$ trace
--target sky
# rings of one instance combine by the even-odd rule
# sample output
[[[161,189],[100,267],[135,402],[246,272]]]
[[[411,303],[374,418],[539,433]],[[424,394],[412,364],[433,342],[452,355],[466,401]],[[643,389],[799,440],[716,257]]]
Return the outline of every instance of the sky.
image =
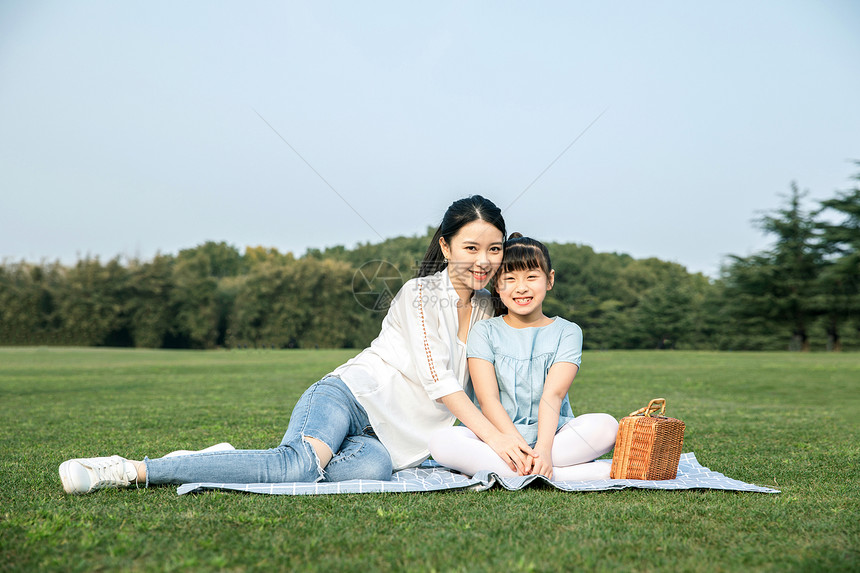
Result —
[[[449,203],[468,195],[483,194],[503,209],[508,228],[542,240],[585,244],[599,251],[660,258],[715,277],[729,254],[746,256],[770,244],[752,220],[782,205],[793,181],[808,194],[806,207],[856,185],[860,153],[860,3],[853,0],[522,2],[128,2],[0,0],[0,260],[72,263],[87,256],[147,259],[214,240],[243,248],[260,245],[300,255],[307,249],[372,242],[401,235],[416,236],[439,223]]]

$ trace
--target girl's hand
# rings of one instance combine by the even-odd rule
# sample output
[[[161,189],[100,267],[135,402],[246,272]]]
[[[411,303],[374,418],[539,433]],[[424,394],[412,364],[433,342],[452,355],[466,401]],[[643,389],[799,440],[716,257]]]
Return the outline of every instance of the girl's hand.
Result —
[[[529,475],[533,464],[532,458],[536,458],[538,455],[525,441],[518,432],[516,436],[508,434],[498,433],[486,442],[503,461],[509,466],[512,471],[516,471],[518,475]]]
[[[535,475],[543,475],[551,480],[553,475],[553,468],[552,463],[551,450],[546,448],[541,448],[536,446],[534,451],[537,453],[530,474]]]

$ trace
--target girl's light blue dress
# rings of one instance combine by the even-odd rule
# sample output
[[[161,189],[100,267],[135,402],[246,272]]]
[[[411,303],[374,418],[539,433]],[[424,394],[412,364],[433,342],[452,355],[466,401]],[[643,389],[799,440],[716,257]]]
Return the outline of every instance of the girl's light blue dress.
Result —
[[[538,410],[546,376],[551,366],[557,362],[568,362],[580,366],[582,351],[582,331],[579,326],[560,317],[554,318],[552,323],[546,326],[517,329],[510,326],[500,316],[478,322],[472,327],[467,344],[467,357],[484,359],[494,364],[501,404],[510,416],[517,429],[529,444],[533,445],[537,441],[538,423]],[[568,397],[565,397],[561,405],[558,428],[574,418]],[[477,403],[472,391],[473,400]]]

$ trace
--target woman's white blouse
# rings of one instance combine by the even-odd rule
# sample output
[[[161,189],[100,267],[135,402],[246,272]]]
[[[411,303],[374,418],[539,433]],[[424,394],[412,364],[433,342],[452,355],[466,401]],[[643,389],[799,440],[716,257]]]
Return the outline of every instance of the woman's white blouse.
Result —
[[[457,336],[459,323],[456,305],[459,299],[446,269],[429,276],[412,279],[405,283],[393,300],[377,337],[369,347],[330,374],[338,377],[348,386],[367,413],[374,431],[390,454],[395,470],[418,465],[430,455],[427,445],[431,432],[452,425],[456,419],[447,408],[436,399],[464,389],[469,379],[466,358],[466,346]],[[469,328],[477,322],[493,315],[490,293],[483,289],[474,293]]]

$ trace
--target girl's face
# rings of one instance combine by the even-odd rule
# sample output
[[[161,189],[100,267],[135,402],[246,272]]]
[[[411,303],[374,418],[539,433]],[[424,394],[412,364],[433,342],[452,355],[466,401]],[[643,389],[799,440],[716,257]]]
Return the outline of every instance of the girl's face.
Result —
[[[554,279],[554,270],[547,276],[541,268],[526,270],[517,270],[500,274],[497,280],[496,287],[501,300],[510,313],[523,318],[542,315],[542,304],[546,296],[547,291],[551,290]]]
[[[443,254],[448,260],[449,273],[453,286],[458,290],[463,290],[467,288],[473,290],[484,288],[489,282],[501,263],[503,252],[503,234],[497,227],[483,220],[477,219],[465,225],[451,238],[450,242],[446,242],[444,238],[440,238],[440,244]]]

